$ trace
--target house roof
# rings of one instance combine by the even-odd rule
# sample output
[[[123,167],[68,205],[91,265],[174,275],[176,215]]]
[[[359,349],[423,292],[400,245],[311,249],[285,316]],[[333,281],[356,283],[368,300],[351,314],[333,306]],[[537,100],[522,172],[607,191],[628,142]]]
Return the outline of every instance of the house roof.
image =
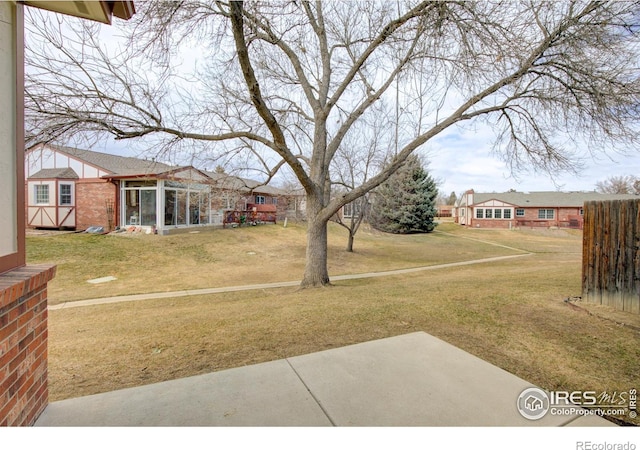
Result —
[[[262,184],[260,182],[223,173],[205,171],[204,173],[212,179],[214,186],[222,189],[237,190],[244,191],[242,190],[271,195],[287,195],[286,191],[276,187]]]
[[[30,179],[78,179],[79,177],[73,169],[69,168],[55,168],[51,169],[42,169],[28,178]]]
[[[604,194],[596,192],[569,192],[550,191],[546,192],[517,192],[495,193],[473,193],[473,206],[491,200],[497,200],[517,206],[526,207],[582,207],[586,201],[600,201],[613,200],[640,199],[639,195],[615,194]]]
[[[83,161],[91,165],[110,173],[113,178],[134,177],[169,174],[189,167],[174,166],[151,160],[121,156],[69,147],[49,145],[60,152]],[[257,181],[221,173],[204,171],[193,168],[213,181],[212,185],[224,189],[245,191],[270,195],[286,195],[287,191],[268,185],[263,185]]]
[[[176,169],[177,167],[154,161],[131,157],[127,157],[74,148],[58,146],[50,146],[57,150],[68,155],[82,160],[92,165],[102,169],[114,175],[148,175],[161,173]]]

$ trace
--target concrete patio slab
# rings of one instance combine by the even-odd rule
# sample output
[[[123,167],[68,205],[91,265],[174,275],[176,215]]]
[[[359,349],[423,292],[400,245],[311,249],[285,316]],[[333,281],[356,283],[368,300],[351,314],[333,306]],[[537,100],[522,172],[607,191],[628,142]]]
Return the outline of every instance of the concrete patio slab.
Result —
[[[532,384],[426,333],[414,333],[396,337],[298,357],[290,358],[291,364],[335,425],[347,426],[562,426],[578,416],[560,417],[548,415],[537,421],[526,420],[518,411],[516,405],[519,394]]]
[[[51,403],[37,421],[36,426],[262,426],[326,426],[331,425],[323,412],[285,360],[276,361],[165,382],[82,397]]]
[[[599,417],[559,416],[548,415],[537,421],[528,420],[521,416],[516,407],[518,397],[525,388],[533,387],[530,383],[428,334],[418,332],[266,363],[149,385],[51,403],[37,421],[36,426],[366,426],[604,426],[611,423]]]

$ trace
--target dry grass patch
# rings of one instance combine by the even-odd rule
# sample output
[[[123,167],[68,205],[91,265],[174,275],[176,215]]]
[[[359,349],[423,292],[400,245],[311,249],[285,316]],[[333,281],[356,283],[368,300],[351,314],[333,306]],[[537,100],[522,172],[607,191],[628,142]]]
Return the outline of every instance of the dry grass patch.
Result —
[[[262,362],[417,331],[425,331],[546,389],[620,391],[639,386],[640,331],[571,307],[563,299],[580,293],[580,237],[559,233],[550,244],[545,238],[525,231],[506,234],[507,240],[500,240],[501,233],[490,234],[498,242],[529,242],[532,251],[536,239],[541,239],[545,251],[514,260],[394,276],[337,282],[330,288],[309,290],[277,289],[117,304],[50,311],[50,393],[53,400],[106,391]],[[374,236],[370,251],[373,255],[389,246],[403,246],[403,251],[421,243],[386,235]],[[466,239],[454,240],[457,252],[467,252],[477,244]],[[489,234],[479,233],[472,236],[487,239]],[[549,251],[550,245],[563,249],[558,252]]]
[[[92,235],[84,233],[29,237],[27,241],[27,258],[30,263],[55,263],[58,267],[57,276],[49,285],[50,304],[91,298],[146,293],[298,280],[303,277],[306,237],[304,225],[290,225],[286,227],[270,225],[232,229],[203,229],[197,233],[176,234],[167,236],[153,235]],[[439,233],[403,236],[381,234],[365,228],[357,234],[354,253],[345,252],[346,231],[332,223],[329,229],[329,271],[331,275],[349,274],[423,266],[517,253],[511,250],[473,241],[461,247],[455,237]],[[116,281],[94,285],[86,281],[107,276],[116,277]]]

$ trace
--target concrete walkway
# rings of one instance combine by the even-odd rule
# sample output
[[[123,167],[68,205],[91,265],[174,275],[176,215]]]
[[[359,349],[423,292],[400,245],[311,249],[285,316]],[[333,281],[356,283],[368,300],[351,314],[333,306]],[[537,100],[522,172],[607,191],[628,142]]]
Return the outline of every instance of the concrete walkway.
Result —
[[[422,332],[413,333],[285,359],[197,376],[51,403],[37,421],[36,426],[614,426],[610,422],[595,416],[548,414],[538,420],[528,420],[518,412],[517,401],[523,390],[532,387],[530,383],[434,337]]]
[[[287,287],[294,287],[300,285],[300,281],[289,281],[287,282],[279,282],[260,284],[233,286],[187,290],[128,295],[73,301],[49,306],[48,310],[55,310],[95,305],[156,299],[213,294],[228,292],[265,289]],[[396,275],[442,269],[470,265],[481,264],[523,257],[532,255],[530,253],[524,253],[522,254],[494,257],[451,263],[387,271],[345,275],[332,276],[330,280],[335,281]]]

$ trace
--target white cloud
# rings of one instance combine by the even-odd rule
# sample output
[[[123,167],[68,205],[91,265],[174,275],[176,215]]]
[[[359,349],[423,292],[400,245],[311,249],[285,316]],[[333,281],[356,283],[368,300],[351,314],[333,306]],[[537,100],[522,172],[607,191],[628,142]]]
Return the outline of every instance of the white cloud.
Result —
[[[440,189],[445,195],[453,191],[459,194],[471,188],[478,192],[502,192],[514,189],[521,191],[576,191],[581,190],[590,191],[595,189],[596,183],[612,176],[629,175],[640,176],[640,151],[633,149],[624,154],[599,154],[585,158],[583,168],[576,174],[562,173],[550,174],[532,169],[527,172],[512,174],[509,167],[492,151],[494,135],[486,126],[477,128],[453,129],[447,130],[430,143],[426,152],[430,161],[429,170],[433,177],[441,181]]]

